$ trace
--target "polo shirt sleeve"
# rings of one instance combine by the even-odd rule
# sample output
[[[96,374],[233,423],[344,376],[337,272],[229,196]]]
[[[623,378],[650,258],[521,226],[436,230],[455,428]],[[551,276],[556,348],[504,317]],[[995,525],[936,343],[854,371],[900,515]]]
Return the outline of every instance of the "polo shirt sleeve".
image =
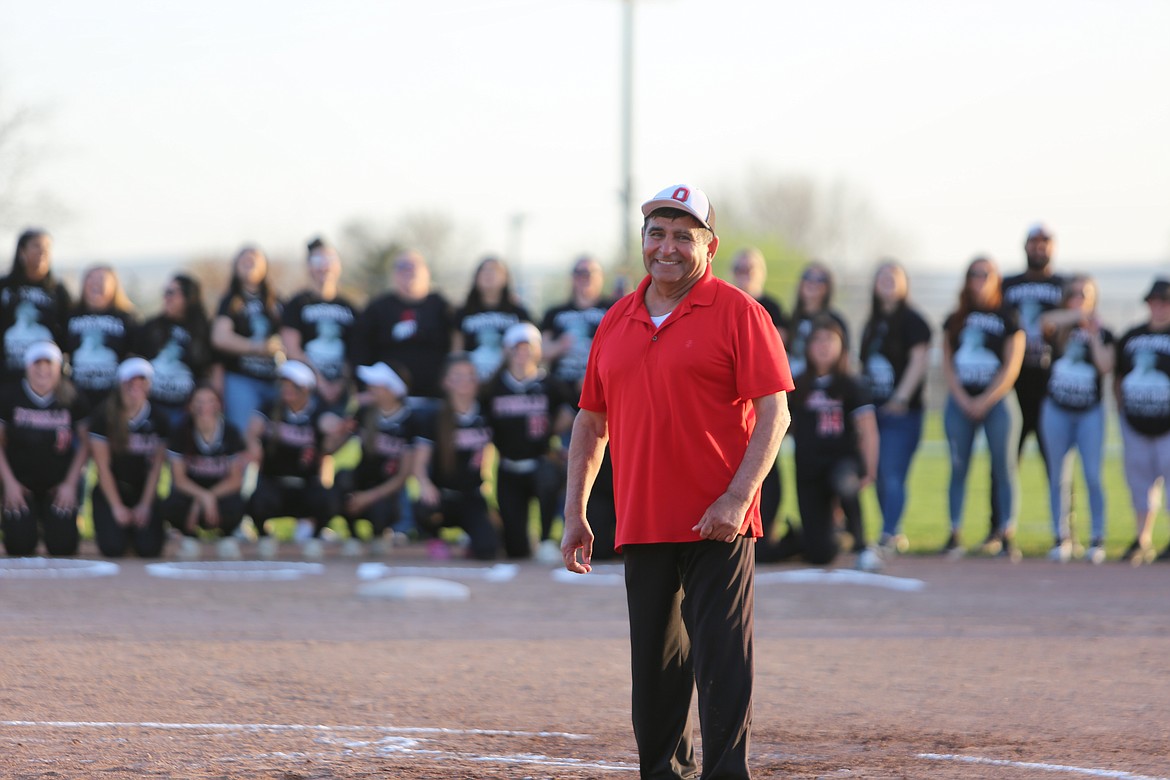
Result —
[[[761,305],[746,307],[740,317],[735,339],[736,388],[740,398],[750,399],[793,390],[794,386],[785,349],[777,331],[765,309]]]

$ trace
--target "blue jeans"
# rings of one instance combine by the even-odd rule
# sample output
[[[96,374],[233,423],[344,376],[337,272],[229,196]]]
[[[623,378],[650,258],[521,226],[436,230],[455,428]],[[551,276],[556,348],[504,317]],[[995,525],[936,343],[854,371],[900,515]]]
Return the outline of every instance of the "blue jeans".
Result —
[[[1054,537],[1059,540],[1068,539],[1070,535],[1068,509],[1062,496],[1070,495],[1071,471],[1071,450],[1075,446],[1080,455],[1088,494],[1091,519],[1091,540],[1103,540],[1105,529],[1105,502],[1101,479],[1104,435],[1104,417],[1103,404],[1099,403],[1086,411],[1076,412],[1066,410],[1046,398],[1042,403],[1039,424],[1039,435],[1047,455],[1050,507]]]
[[[263,380],[231,372],[225,372],[224,381],[224,417],[239,429],[241,435],[245,434],[254,411],[259,411],[266,415],[270,413],[270,408],[277,396],[277,382],[273,380]]]
[[[904,414],[887,413],[879,409],[877,413],[877,424],[879,435],[879,459],[875,486],[882,517],[882,535],[894,535],[899,533],[906,501],[905,486],[912,459],[920,442],[923,425],[923,411],[911,409]]]
[[[951,471],[949,490],[949,509],[951,529],[956,531],[961,525],[967,477],[975,436],[981,429],[985,432],[991,464],[991,478],[997,511],[1002,519],[1001,530],[1006,534],[1014,530],[1016,510],[1015,476],[1017,455],[1016,442],[1020,425],[1019,409],[1010,400],[1010,395],[993,406],[983,420],[970,420],[960,409],[951,396],[947,398],[944,410],[944,427],[950,451]]]

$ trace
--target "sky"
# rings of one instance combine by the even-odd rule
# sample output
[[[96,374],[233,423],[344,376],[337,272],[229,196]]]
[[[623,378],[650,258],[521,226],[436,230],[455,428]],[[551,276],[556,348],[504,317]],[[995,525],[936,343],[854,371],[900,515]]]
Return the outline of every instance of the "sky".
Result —
[[[520,267],[567,267],[581,251],[612,259],[619,250],[623,220],[621,158],[622,0],[269,1],[0,0],[0,119],[17,109],[33,109],[37,119],[18,138],[27,152],[22,175],[0,186],[20,208],[0,223],[0,247],[10,247],[26,223],[49,228],[61,262],[227,256],[247,241],[297,258],[310,235],[340,236],[344,225],[358,219],[388,231],[410,214],[445,214],[458,229],[459,250],[473,258],[499,251]],[[1164,0],[890,0],[760,1],[634,0],[632,173],[635,205],[669,184],[686,183],[706,190],[716,205],[752,195],[752,181],[802,176],[824,187],[843,182],[898,240],[858,252],[895,252],[911,266],[960,267],[976,252],[989,252],[1007,266],[1021,264],[1023,235],[1031,223],[1044,220],[1057,234],[1061,263],[1087,271],[1112,263],[1165,263],[1170,254],[1170,4]],[[827,258],[857,265],[871,258]]]

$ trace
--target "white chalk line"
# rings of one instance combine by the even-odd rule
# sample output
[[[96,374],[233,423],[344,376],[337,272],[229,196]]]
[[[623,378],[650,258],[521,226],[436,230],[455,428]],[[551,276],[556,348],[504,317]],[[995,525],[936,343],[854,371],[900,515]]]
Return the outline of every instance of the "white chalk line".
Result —
[[[1108,770],[1038,762],[1023,762],[964,755],[923,753],[916,756],[921,759],[1020,768],[1085,775],[1104,778],[1115,778],[1119,780],[1168,780],[1167,778],[1149,776],[1118,770]]]
[[[279,759],[301,760],[307,758],[327,759],[345,755],[359,754],[385,758],[406,755],[425,757],[435,760],[451,760],[607,771],[637,771],[637,765],[620,762],[596,761],[525,753],[517,754],[481,754],[424,747],[424,741],[407,736],[493,736],[547,738],[562,738],[579,741],[593,739],[588,735],[567,732],[470,729],[342,725],[199,723],[54,721],[0,721],[0,727],[25,728],[81,728],[104,729],[137,728],[170,731],[212,731],[248,733],[319,733],[316,742],[341,748],[337,753],[276,752],[240,757],[224,757],[219,761],[231,763],[246,760]],[[372,733],[388,735],[376,740],[357,740],[340,736],[341,734]]]
[[[356,572],[357,579],[368,581],[393,576],[413,575],[435,577],[448,577],[458,579],[473,579],[491,582],[506,582],[515,578],[519,570],[518,564],[500,563],[487,567],[434,567],[389,565],[377,562],[359,563]]]

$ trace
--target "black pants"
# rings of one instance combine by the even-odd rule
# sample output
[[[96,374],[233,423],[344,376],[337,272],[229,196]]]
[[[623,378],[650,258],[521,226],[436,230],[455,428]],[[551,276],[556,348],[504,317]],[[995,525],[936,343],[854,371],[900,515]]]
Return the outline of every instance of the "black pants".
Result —
[[[850,457],[839,461],[829,468],[811,473],[797,471],[797,497],[801,520],[802,557],[805,561],[817,565],[824,565],[832,562],[841,551],[834,523],[834,508],[838,502],[845,517],[846,530],[853,538],[853,552],[864,550],[865,542],[859,497],[861,468],[858,462]]]
[[[259,475],[256,487],[247,504],[247,512],[251,517],[259,535],[266,536],[265,522],[278,517],[309,518],[315,523],[314,537],[318,536],[338,512],[336,491],[324,487],[316,477],[296,482],[278,477]]]
[[[224,537],[231,536],[240,525],[244,514],[245,504],[243,497],[236,493],[217,498],[219,524],[213,528],[208,525],[201,510],[198,516],[197,523],[199,528],[215,531]],[[194,498],[173,487],[171,494],[163,503],[162,508],[164,519],[167,523],[178,530],[185,536],[196,537],[198,533],[187,529],[187,517]]]
[[[616,510],[613,492],[613,469],[608,447],[606,447],[601,465],[588,499],[586,514],[594,536],[592,560],[611,560],[619,556],[615,549],[616,535]]]
[[[371,522],[373,538],[381,538],[387,529],[395,525],[401,514],[402,497],[400,490],[370,505],[359,515],[352,515],[346,508],[346,499],[352,493],[369,489],[377,486],[360,484],[354,471],[350,470],[336,473],[334,487],[338,494],[339,508],[346,521],[351,536],[357,538],[357,521],[364,518]]]
[[[625,575],[630,624],[632,667],[632,716],[642,778],[698,778],[690,710],[693,689],[697,686],[699,720],[703,746],[703,778],[749,778],[747,762],[752,717],[754,590],[754,540],[741,536],[732,544],[713,541],[625,545]]]
[[[549,539],[557,509],[557,500],[560,488],[560,472],[556,465],[546,458],[539,458],[537,469],[528,473],[511,473],[502,464],[498,472],[496,495],[502,522],[505,553],[508,558],[527,558],[532,554],[528,531],[530,501],[535,498],[538,502],[541,522],[541,540]]]
[[[154,558],[161,556],[166,536],[161,500],[156,497],[152,505],[149,521],[145,527],[118,525],[109,502],[99,484],[92,492],[92,508],[95,536],[101,555],[111,558],[121,558],[128,552],[133,552],[143,558]],[[130,508],[140,502],[141,496],[135,497],[130,490],[122,495],[122,503]]]
[[[492,560],[497,556],[498,534],[490,519],[486,502],[478,487],[461,491],[442,489],[439,506],[434,506],[421,503],[416,505],[415,512],[417,527],[421,537],[431,539],[436,538],[441,527],[461,527],[470,537],[472,556],[478,560]]]
[[[0,524],[6,553],[11,556],[31,556],[35,554],[39,539],[42,534],[46,551],[49,556],[71,556],[77,553],[80,541],[76,509],[60,513],[52,507],[54,488],[46,491],[34,492],[26,498],[27,510],[13,513],[5,511],[0,516]]]

